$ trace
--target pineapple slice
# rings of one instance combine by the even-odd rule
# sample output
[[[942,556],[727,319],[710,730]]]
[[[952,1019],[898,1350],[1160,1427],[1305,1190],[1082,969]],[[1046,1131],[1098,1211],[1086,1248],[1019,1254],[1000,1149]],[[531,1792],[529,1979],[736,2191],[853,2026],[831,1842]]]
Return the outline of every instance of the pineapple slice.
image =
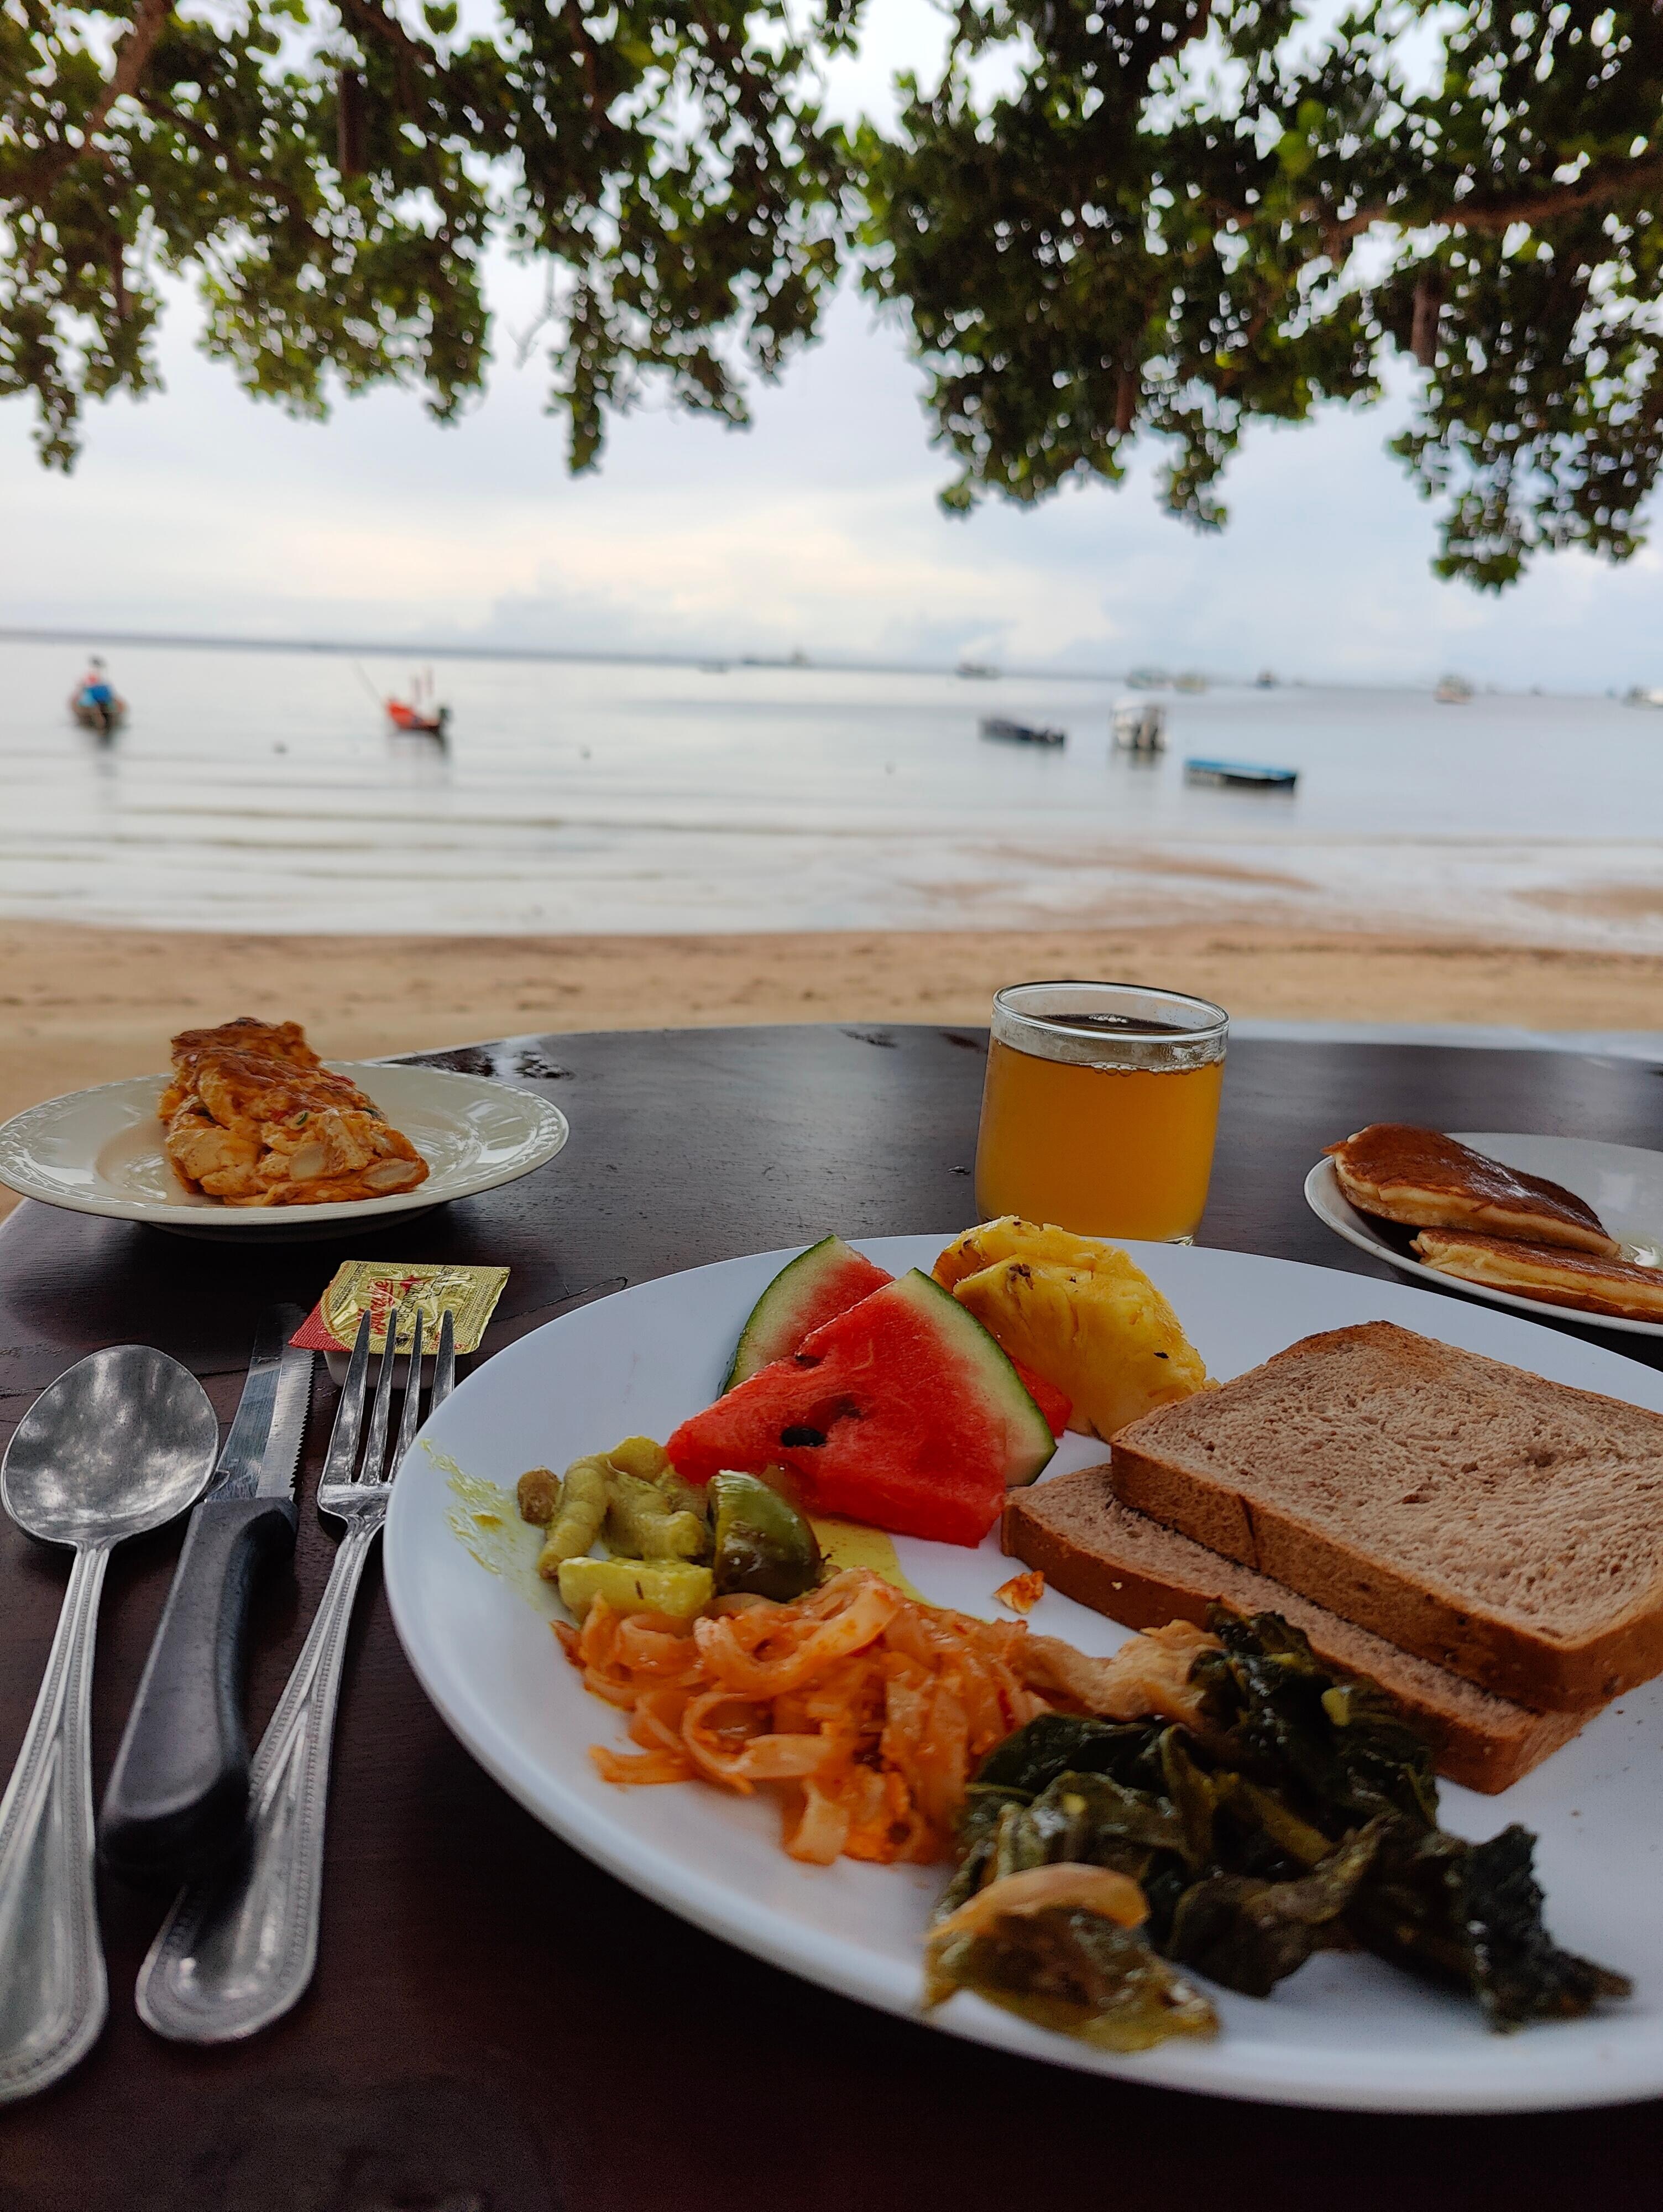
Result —
[[[1168,1302],[1126,1255],[1110,1245],[1056,1228],[1007,1217],[965,1233],[940,1255],[934,1272],[1007,1352],[1065,1391],[1073,1401],[1072,1428],[1105,1439],[1142,1414],[1210,1387],[1205,1367]]]
[[[980,1224],[963,1233],[941,1253],[932,1270],[935,1279],[948,1289],[955,1289],[958,1282],[1000,1261],[1014,1259],[1071,1266],[1089,1272],[1108,1259],[1129,1267],[1126,1256],[1100,1239],[1075,1234],[1058,1227],[1008,1215]]]

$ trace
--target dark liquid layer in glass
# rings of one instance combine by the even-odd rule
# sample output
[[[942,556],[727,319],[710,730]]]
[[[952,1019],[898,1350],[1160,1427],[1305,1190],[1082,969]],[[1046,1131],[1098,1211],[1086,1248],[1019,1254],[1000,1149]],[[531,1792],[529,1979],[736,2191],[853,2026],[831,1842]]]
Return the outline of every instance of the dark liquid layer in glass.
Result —
[[[1198,1029],[1188,1025],[1156,1021],[1146,1018],[1109,1013],[1049,1014],[1039,1018],[1048,1027],[1073,1034],[1141,1037],[1177,1037],[1202,1034]]]

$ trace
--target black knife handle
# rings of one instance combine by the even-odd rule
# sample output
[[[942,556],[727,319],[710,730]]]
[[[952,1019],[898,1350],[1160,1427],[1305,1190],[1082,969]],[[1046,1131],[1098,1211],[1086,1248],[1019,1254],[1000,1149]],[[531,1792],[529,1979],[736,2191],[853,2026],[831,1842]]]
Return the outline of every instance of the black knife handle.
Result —
[[[251,1760],[240,1711],[245,1627],[254,1577],[263,1563],[293,1550],[297,1522],[296,1506],[286,1498],[258,1498],[205,1499],[193,1510],[173,1580],[106,1790],[99,1823],[100,1855],[113,1871],[136,1882],[174,1881],[196,1875],[234,1850],[244,1830]]]

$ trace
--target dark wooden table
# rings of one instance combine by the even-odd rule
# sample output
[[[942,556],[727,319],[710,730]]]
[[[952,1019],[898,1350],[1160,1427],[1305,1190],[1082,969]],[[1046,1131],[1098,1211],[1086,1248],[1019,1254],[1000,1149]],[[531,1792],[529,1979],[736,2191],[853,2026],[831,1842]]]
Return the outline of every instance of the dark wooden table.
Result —
[[[337,1740],[320,1966],[311,1994],[291,2017],[247,2045],[197,2053],[151,2038],[133,2015],[130,1992],[163,1903],[107,1884],[102,1899],[112,2013],[98,2049],[58,2090],[0,2116],[0,2212],[636,2212],[657,2205],[682,2212],[957,2212],[1059,2198],[1091,2207],[1376,2209],[1577,2203],[1588,2192],[1651,2202],[1663,2151],[1663,2105],[1597,2114],[1457,2119],[1334,2115],[1182,2097],[1012,2059],[860,2008],[748,1959],[642,1901],[549,1835],[470,1763],[416,1688],[374,1583],[361,1601]],[[0,1231],[0,1437],[72,1359],[112,1340],[151,1342],[191,1364],[229,1418],[258,1309],[277,1296],[310,1303],[342,1255],[479,1260],[513,1269],[488,1352],[582,1298],[680,1268],[835,1230],[850,1236],[956,1230],[974,1218],[971,1170],[985,1038],[976,1030],[824,1027],[542,1036],[426,1057],[549,1091],[572,1120],[568,1152],[535,1176],[412,1224],[342,1245],[228,1249],[25,1204]],[[1663,1146],[1663,1076],[1638,1064],[1544,1053],[1239,1042],[1231,1050],[1206,1243],[1383,1273],[1308,1215],[1299,1187],[1320,1145],[1375,1118],[1557,1133]],[[0,1527],[0,1765],[10,1768],[47,1652],[66,1563]],[[94,1704],[100,1789],[167,1583],[178,1538],[170,1533],[118,1554],[106,1596]],[[328,1398],[321,1383],[307,1453],[296,1571],[265,1592],[252,1628],[252,1725],[264,1726],[321,1591],[331,1547],[310,1509]],[[1615,1339],[1621,1351],[1663,1364],[1650,1340]]]

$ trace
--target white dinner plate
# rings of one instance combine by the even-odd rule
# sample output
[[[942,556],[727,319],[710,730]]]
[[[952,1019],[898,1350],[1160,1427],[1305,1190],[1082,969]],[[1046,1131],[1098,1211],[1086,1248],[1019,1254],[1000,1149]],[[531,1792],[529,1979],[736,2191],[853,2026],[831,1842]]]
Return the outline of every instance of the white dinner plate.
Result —
[[[1586,1139],[1492,1132],[1449,1132],[1457,1140],[1515,1170],[1552,1181],[1590,1205],[1629,1258],[1653,1266],[1663,1260],[1663,1152]],[[1427,1267],[1388,1241],[1379,1224],[1353,1207],[1341,1191],[1332,1159],[1325,1157],[1308,1174],[1303,1190],[1312,1211],[1337,1234],[1411,1278],[1525,1314],[1555,1316],[1599,1328],[1647,1336],[1663,1336],[1663,1322],[1603,1315],[1466,1281]]]
[[[399,1474],[386,1527],[386,1580],[394,1620],[418,1678],[447,1723],[481,1764],[555,1832],[646,1895],[742,1948],[833,1990],[967,2038],[1071,2067],[1171,2087],[1295,2104],[1462,2112],[1617,2102],[1663,2092],[1663,1911],[1659,1911],[1658,1809],[1663,1707],[1658,1685],[1624,1698],[1510,1792],[1488,1799],[1446,1784],[1443,1818],[1452,1830],[1480,1839],[1517,1820],[1537,1832],[1551,1928],[1560,1942],[1635,1977],[1635,1999],[1599,2016],[1500,2037],[1487,2031],[1476,2010],[1365,1954],[1319,1954],[1263,2002],[1220,1991],[1221,2035],[1122,2057],[1042,2030],[962,1992],[927,2015],[920,2013],[920,1941],[948,1869],[794,1863],[779,1846],[780,1809],[765,1792],[744,1800],[700,1783],[622,1790],[603,1783],[586,1754],[592,1743],[626,1744],[622,1717],[585,1691],[548,1630],[558,1604],[531,1570],[538,1539],[507,1515],[499,1528],[478,1522],[480,1480],[509,1489],[526,1468],[556,1465],[638,1431],[659,1437],[713,1397],[753,1301],[789,1255],[777,1252],[731,1261],[634,1287],[552,1322],[500,1353],[464,1381],[428,1425]],[[1214,1376],[1227,1379],[1308,1333],[1377,1317],[1663,1412],[1663,1376],[1583,1340],[1389,1283],[1228,1251],[1134,1244],[1128,1248],[1171,1300]],[[992,1592],[1011,1571],[992,1536],[977,1550],[896,1538],[901,1568],[926,1598],[996,1618]],[[1030,1621],[1097,1655],[1116,1649],[1126,1632],[1053,1592]],[[860,1249],[893,1272],[933,1263],[941,1237],[869,1240]],[[1102,1459],[1102,1444],[1069,1436],[1053,1462],[1058,1472]]]
[[[541,1097],[497,1081],[434,1068],[378,1063],[325,1062],[358,1084],[429,1164],[429,1176],[414,1190],[369,1200],[289,1207],[234,1207],[181,1188],[165,1156],[156,1103],[170,1079],[163,1074],[129,1079],[50,1100],[17,1115],[0,1127],[0,1181],[26,1196],[71,1210],[130,1220],[191,1236],[294,1243],[348,1235],[362,1221],[422,1213],[446,1201],[491,1189],[531,1171],[562,1149],[569,1133],[565,1115]]]

